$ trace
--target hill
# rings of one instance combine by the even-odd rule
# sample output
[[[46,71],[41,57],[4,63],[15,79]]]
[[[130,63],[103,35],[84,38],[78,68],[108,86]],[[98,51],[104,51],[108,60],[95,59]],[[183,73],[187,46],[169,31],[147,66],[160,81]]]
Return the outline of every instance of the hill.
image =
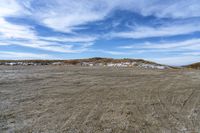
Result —
[[[97,57],[93,57],[95,58],[82,59],[64,60],[0,60],[0,65],[12,65],[10,66],[19,65],[72,65],[89,66],[100,66],[117,67],[137,67],[146,68],[157,69],[161,69],[172,68],[172,67],[165,65],[160,64],[153,62],[140,59],[127,59],[129,58],[121,59],[105,58]]]
[[[200,69],[200,62],[199,62],[197,63],[196,63],[185,66],[186,68],[199,69]]]

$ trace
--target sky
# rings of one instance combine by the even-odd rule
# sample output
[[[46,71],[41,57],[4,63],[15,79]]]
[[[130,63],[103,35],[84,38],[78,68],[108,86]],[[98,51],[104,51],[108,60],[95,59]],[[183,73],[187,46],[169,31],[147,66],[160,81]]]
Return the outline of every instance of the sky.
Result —
[[[176,66],[190,64],[196,62],[200,62],[200,0],[0,0],[0,59],[72,59],[98,57],[121,58],[129,58],[144,59],[157,62],[163,64],[172,65]]]

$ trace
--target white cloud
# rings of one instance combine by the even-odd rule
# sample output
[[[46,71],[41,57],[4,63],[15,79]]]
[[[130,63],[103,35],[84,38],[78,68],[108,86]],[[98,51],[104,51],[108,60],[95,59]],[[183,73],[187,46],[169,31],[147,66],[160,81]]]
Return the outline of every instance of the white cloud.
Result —
[[[158,0],[139,0],[141,1],[135,0],[128,0],[124,1],[118,0],[114,0],[110,1],[106,0],[74,0],[73,1],[69,0],[28,0],[24,1],[14,0],[6,0],[0,3],[1,11],[0,16],[4,15],[3,16],[15,14],[25,14],[34,19],[40,23],[51,28],[55,30],[66,32],[71,32],[77,26],[91,22],[102,20],[107,16],[113,11],[117,9],[127,10],[141,14],[145,16],[152,15],[159,17],[185,18],[196,17],[200,16],[200,11],[199,13],[200,6],[200,2],[197,0],[186,0],[178,1],[174,2],[173,0],[164,1]]]
[[[12,24],[8,22],[3,18],[0,17],[0,37],[6,39],[14,39],[12,38],[21,39],[36,39],[36,37],[35,33],[31,28],[30,26],[24,26],[20,25]]]
[[[84,36],[70,37],[60,37],[52,36],[50,37],[40,37],[41,40],[50,41],[65,42],[79,43],[78,42],[82,43],[80,42],[84,43],[85,41],[85,43],[89,42],[93,42],[98,38],[94,36]]]
[[[1,9],[0,13],[0,17],[2,17],[10,15],[19,15],[19,12],[23,10],[19,4],[18,4],[16,0],[3,0],[5,1],[1,1],[0,4],[0,9]]]
[[[200,52],[185,52],[187,53],[183,53],[183,55],[196,56],[200,56]]]
[[[135,0],[129,0],[126,2],[125,0],[126,5],[126,9],[127,7],[128,9],[136,12],[141,14],[145,16],[150,16],[152,15],[161,18],[184,18],[199,17],[200,15],[199,8],[200,10],[200,1],[198,0],[178,0],[180,1],[168,0],[165,1],[161,0],[139,0],[141,1]]]
[[[27,47],[38,49],[54,52],[67,53],[81,53],[88,50],[91,45],[94,45],[91,43],[82,43],[72,44],[68,43],[70,44],[62,43],[62,44],[55,42],[44,41],[38,40],[23,40],[25,41],[18,40],[20,41],[12,40],[6,40],[8,41],[4,40],[6,41],[0,41],[0,45],[15,45]]]
[[[35,1],[33,2],[38,3],[39,8],[33,8],[30,4],[28,8],[32,10],[32,14],[31,16],[41,23],[55,30],[65,32],[69,32],[77,26],[80,25],[95,21],[101,20],[109,13],[112,8],[108,1],[102,0],[92,0],[94,1],[86,0],[72,0],[74,1],[68,0],[44,0],[42,1]]]
[[[81,52],[86,51],[89,46],[91,46],[92,42],[97,39],[96,38],[96,37],[89,36],[75,35],[71,37],[64,37],[66,36],[60,37],[56,36],[46,37],[38,36],[34,28],[26,25],[20,25],[11,23],[7,21],[6,21],[5,17],[12,16],[17,16],[21,13],[18,12],[23,10],[23,7],[18,4],[17,1],[13,0],[9,0],[0,3],[0,7],[2,7],[2,12],[0,12],[0,45],[17,45],[46,50],[56,52],[73,53],[77,53]],[[25,8],[24,11],[25,13]],[[61,42],[63,43],[58,43]]]
[[[123,9],[131,11],[136,12],[145,16],[152,15],[159,17],[181,17],[188,18],[198,16],[200,16],[200,11],[199,13],[200,5],[199,1],[195,0],[189,0],[177,1],[175,2],[171,0],[167,1],[153,0],[150,1],[146,0],[136,1],[138,0],[128,0],[124,1],[116,0],[111,1],[103,0],[92,0],[94,1],[86,0],[72,0],[74,1],[68,0],[30,0],[24,1],[10,0],[6,0],[8,1],[1,2],[0,6],[2,9],[0,16],[15,15],[22,15],[26,14],[31,18],[36,20],[39,23],[58,31],[69,32],[81,25],[100,20],[102,20],[107,16],[113,11],[117,9]],[[166,35],[174,35],[188,33],[195,31],[194,28],[197,25],[185,25],[181,27],[177,27],[176,26],[168,27],[153,28],[151,27],[138,27],[134,32],[124,33],[120,33],[116,36],[130,37],[137,38],[143,37],[147,37],[149,33],[153,33],[153,36]],[[145,31],[149,31],[144,35],[141,34]],[[170,32],[172,28],[176,33]],[[186,26],[186,29],[182,28]]]
[[[200,16],[200,11],[199,13],[200,6],[200,2],[196,0],[186,0],[178,1],[174,2],[173,0],[164,1],[158,0],[139,0],[141,1],[135,0],[128,0],[124,1],[118,0],[114,0],[110,1],[106,0],[76,0],[70,1],[72,0],[42,0],[44,1],[33,0],[33,3],[37,3],[37,7],[32,7],[33,4],[25,4],[29,6],[27,8],[31,10],[32,12],[31,16],[41,23],[57,31],[70,32],[77,26],[100,20],[102,20],[106,17],[113,11],[119,9],[123,10],[127,10],[138,13],[145,16],[149,16],[151,15],[162,18],[167,18],[165,17],[174,18],[187,18],[196,17]]]
[[[146,50],[150,49],[156,51],[160,50],[164,51],[166,50],[168,51],[173,50],[171,51],[176,50],[196,50],[200,48],[200,39],[196,38],[198,39],[191,39],[182,41],[170,42],[171,41],[167,42],[158,42],[156,43],[146,42],[142,44],[126,45],[121,46],[118,48],[127,49],[141,49]]]
[[[6,39],[16,38],[21,39],[30,39],[35,38],[34,32],[31,28],[30,26],[24,26],[10,23],[7,21],[6,21],[5,17],[9,17],[11,16],[15,17],[25,15],[26,10],[20,5],[19,4],[16,0],[5,0],[0,2],[0,37]]]
[[[108,54],[113,55],[127,55],[131,53],[124,52],[116,51],[112,50],[114,51],[108,50],[92,50],[92,52],[99,52]]]
[[[6,59],[18,59],[16,60],[21,59],[53,59],[53,57],[49,55],[45,54],[37,54],[31,53],[17,52],[4,51],[0,51],[0,58],[3,59],[1,58]]]
[[[54,52],[73,53],[77,53],[82,52],[87,50],[87,48],[91,46],[93,41],[97,38],[93,37],[80,36],[70,37],[55,37],[57,36],[51,37],[42,37],[37,35],[34,30],[33,31],[30,27],[26,26],[12,24],[8,22],[1,18],[0,19],[0,24],[2,24],[1,28],[0,29],[0,36],[1,40],[0,41],[0,45],[16,45],[34,48],[39,49],[46,50]]]
[[[199,32],[200,30],[200,26],[199,22],[197,23],[193,23],[187,24],[189,23],[183,24],[177,24],[165,25],[158,27],[139,26],[136,26],[130,31],[114,33],[109,34],[108,36],[112,37],[129,38],[139,39],[140,38],[160,37],[172,36],[179,35],[189,34],[195,32]]]

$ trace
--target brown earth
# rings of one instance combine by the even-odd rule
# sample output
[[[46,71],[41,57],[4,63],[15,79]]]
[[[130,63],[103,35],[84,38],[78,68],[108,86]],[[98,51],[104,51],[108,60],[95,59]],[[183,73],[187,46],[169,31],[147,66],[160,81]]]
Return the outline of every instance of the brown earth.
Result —
[[[184,67],[196,69],[200,69],[200,62],[199,63],[195,63]]]
[[[59,133],[63,132],[70,133],[198,133],[200,130],[200,71],[183,69],[178,70],[147,70],[135,68],[116,68],[98,67],[52,66],[0,66],[0,132],[14,132],[25,133],[30,132],[41,133]]]

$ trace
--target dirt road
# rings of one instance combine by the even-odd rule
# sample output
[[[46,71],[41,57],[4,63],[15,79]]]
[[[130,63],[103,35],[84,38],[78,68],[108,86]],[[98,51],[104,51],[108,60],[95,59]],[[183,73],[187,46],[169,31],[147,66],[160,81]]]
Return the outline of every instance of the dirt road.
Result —
[[[148,70],[133,68],[74,67],[64,66],[16,66],[12,67],[0,66],[0,132],[33,132],[38,133],[42,132],[47,133],[60,133],[64,132],[69,133],[200,133],[200,71],[196,70]]]

